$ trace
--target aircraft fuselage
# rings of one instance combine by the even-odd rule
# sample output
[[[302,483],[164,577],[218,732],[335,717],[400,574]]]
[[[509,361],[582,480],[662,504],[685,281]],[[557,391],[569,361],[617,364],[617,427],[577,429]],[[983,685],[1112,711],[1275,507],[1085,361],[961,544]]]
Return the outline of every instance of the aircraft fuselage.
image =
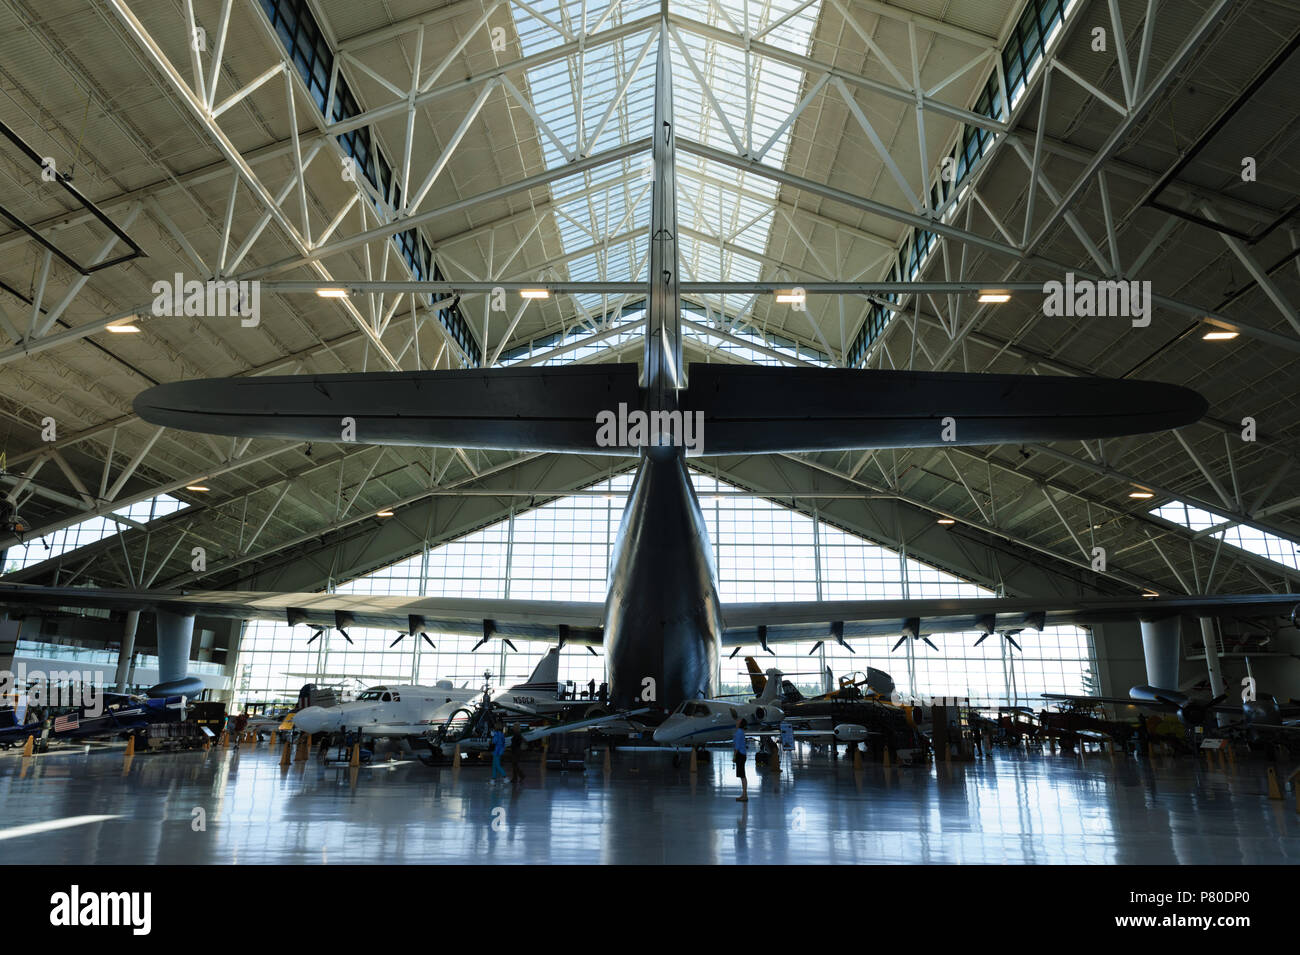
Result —
[[[650,705],[670,710],[685,700],[712,697],[718,667],[722,620],[715,564],[704,519],[680,448],[650,448],[641,459],[613,548],[604,623],[604,641],[612,705],[619,708]]]

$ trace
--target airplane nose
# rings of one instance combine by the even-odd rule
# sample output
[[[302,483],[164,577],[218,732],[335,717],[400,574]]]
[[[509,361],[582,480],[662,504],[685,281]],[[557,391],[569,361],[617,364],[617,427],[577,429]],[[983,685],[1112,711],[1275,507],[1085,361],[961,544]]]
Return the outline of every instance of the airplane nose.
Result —
[[[294,728],[303,732],[313,734],[322,730],[325,726],[327,718],[326,708],[318,706],[311,706],[303,709],[294,715]]]

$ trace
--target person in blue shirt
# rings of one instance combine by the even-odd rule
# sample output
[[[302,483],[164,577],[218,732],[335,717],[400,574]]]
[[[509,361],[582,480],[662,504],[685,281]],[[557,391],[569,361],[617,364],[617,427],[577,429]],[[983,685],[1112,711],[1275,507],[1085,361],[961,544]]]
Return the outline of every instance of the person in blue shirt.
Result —
[[[491,779],[495,779],[499,775],[503,778],[507,777],[500,760],[506,746],[504,735],[499,724],[494,727],[491,738],[492,764],[492,770]]]
[[[735,725],[735,730],[733,736],[733,745],[735,752],[735,763],[736,771],[742,785],[742,794],[736,801],[748,802],[747,789],[746,762],[747,758],[747,740],[744,730],[746,725],[743,719],[737,718]]]

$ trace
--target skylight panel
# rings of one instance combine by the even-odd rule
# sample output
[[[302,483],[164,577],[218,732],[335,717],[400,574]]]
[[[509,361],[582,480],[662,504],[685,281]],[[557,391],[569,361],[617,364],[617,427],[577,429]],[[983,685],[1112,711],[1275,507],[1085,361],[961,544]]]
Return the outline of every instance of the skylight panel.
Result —
[[[92,517],[73,526],[9,547],[5,554],[3,573],[11,573],[67,554],[120,533],[124,525],[108,517]],[[139,524],[146,524],[192,506],[168,494],[165,494],[116,509],[112,513]]]
[[[1175,500],[1148,511],[1153,515],[1194,531],[1204,531],[1223,524],[1224,528],[1209,535],[1239,549],[1254,554],[1294,570],[1300,570],[1300,543],[1246,524],[1236,523],[1230,518],[1180,501]]]

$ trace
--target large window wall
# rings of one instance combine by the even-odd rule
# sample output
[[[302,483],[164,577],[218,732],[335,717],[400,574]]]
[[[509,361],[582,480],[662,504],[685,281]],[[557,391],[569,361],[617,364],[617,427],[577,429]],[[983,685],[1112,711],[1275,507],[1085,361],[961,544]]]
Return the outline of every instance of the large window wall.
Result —
[[[698,471],[693,475],[715,552],[722,601],[964,597],[994,596],[990,591],[789,508],[749,496]],[[526,511],[337,587],[337,592],[588,601],[604,600],[611,549],[632,477],[623,473],[582,492]],[[1040,692],[1087,692],[1096,669],[1091,634],[1079,628],[1062,627],[1016,636],[1020,651],[996,635],[975,646],[979,633],[933,636],[937,650],[911,640],[893,651],[894,639],[852,640],[853,653],[833,643],[782,645],[774,657],[749,648],[721,663],[721,692],[744,692],[748,687],[743,656],[757,651],[763,667],[777,666],[806,691],[818,690],[827,666],[837,676],[874,667],[891,673],[903,694],[969,697],[981,705],[1037,704]],[[310,631],[267,620],[247,624],[235,670],[236,699],[246,701],[292,698],[304,682],[340,685],[350,693],[366,685],[451,679],[458,685],[481,686],[486,671],[493,686],[525,681],[544,648],[519,642],[517,654],[495,639],[472,653],[480,634],[434,636],[436,648],[389,631],[351,629],[352,645],[333,632],[307,646]],[[582,683],[605,680],[603,659],[581,646],[563,651],[560,678]]]

